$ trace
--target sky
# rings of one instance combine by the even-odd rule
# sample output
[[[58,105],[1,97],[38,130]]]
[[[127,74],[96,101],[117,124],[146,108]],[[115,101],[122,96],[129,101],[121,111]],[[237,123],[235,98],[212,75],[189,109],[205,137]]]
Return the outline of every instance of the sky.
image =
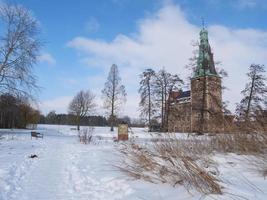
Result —
[[[240,91],[244,88],[247,79],[245,74],[252,63],[267,65],[267,0],[151,0],[99,0],[95,1],[81,0],[11,0],[6,2],[20,4],[30,10],[40,23],[41,31],[40,37],[44,43],[34,71],[38,78],[38,82],[42,89],[39,95],[39,108],[44,115],[53,109],[58,113],[66,113],[70,101],[78,91],[90,89],[96,96],[96,101],[98,105],[97,114],[103,114],[101,92],[112,64],[118,65],[121,78],[127,92],[127,102],[122,108],[119,115],[124,116],[137,117],[139,97],[138,91],[139,83],[139,74],[147,68],[158,70],[164,67],[169,72],[179,74],[183,79],[190,73],[185,67],[189,62],[193,49],[192,42],[198,40],[203,17],[209,34],[209,38],[215,60],[221,62],[220,68],[225,69],[228,73],[229,77],[224,80],[227,90],[223,92],[223,99],[229,102],[229,108],[234,111],[235,106],[241,99]]]

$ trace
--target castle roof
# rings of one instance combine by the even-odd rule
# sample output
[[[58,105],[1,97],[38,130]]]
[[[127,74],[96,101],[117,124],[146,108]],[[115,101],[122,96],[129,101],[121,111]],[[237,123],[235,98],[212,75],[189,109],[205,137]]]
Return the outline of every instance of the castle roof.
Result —
[[[190,97],[191,93],[191,92],[189,89],[188,91],[184,91],[180,92],[180,93],[177,97],[177,99],[186,98],[186,97]]]
[[[190,94],[191,96],[191,91],[189,90],[187,91],[172,91],[170,94],[170,99],[172,102],[177,101],[179,101],[183,99],[187,99],[191,97]]]
[[[197,60],[197,67],[194,73],[194,77],[204,76],[209,75],[217,75],[217,73],[215,67],[213,56],[213,54],[211,51],[211,49],[208,38],[208,31],[203,27],[201,31],[200,30],[200,35],[199,54]]]

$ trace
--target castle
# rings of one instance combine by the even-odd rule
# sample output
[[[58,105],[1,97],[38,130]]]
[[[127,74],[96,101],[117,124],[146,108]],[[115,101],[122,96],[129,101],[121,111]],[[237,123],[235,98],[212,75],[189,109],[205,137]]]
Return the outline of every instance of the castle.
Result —
[[[213,56],[209,43],[208,36],[208,32],[204,27],[200,32],[200,37],[199,52],[197,60],[197,66],[191,79],[191,91],[172,91],[169,97],[170,110],[168,124],[168,130],[176,132],[197,132],[201,133],[206,132],[222,132],[224,128],[222,106],[222,96],[221,77],[217,73],[215,67]]]

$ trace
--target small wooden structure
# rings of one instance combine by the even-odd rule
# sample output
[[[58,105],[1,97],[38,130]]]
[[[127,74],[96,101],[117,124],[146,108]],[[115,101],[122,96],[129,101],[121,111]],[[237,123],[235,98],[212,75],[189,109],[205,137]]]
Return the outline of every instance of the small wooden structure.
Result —
[[[123,141],[128,140],[128,124],[119,124],[118,127],[118,139],[119,141]]]
[[[31,140],[34,136],[36,139],[41,138],[43,139],[43,134],[36,132],[32,131],[31,134]]]

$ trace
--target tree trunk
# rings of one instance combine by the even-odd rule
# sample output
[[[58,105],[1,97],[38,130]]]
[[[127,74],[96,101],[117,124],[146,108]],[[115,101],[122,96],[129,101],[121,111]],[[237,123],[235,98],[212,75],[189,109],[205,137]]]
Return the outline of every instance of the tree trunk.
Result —
[[[252,81],[252,85],[251,86],[249,98],[247,107],[245,117],[245,118],[246,123],[249,119],[249,114],[251,105],[251,101],[254,88],[255,78],[255,74],[253,74]]]
[[[113,94],[112,99],[111,113],[110,120],[110,127],[111,125],[110,130],[111,131],[113,132],[114,130],[114,96]],[[113,93],[114,95],[114,92]]]
[[[112,131],[113,133],[114,129],[114,107],[115,101],[114,103],[115,99],[115,73],[113,73],[113,77],[112,90],[112,98],[111,113],[111,124],[110,131]]]
[[[150,88],[150,84],[148,81],[148,99],[149,97],[148,104],[148,119],[149,129],[149,133],[151,130],[151,97]]]
[[[207,90],[206,85],[207,87],[206,82],[206,67],[205,67],[207,64],[208,63],[203,63],[204,67],[204,73],[203,81],[202,96],[201,112],[200,116],[201,114],[201,119],[198,121],[200,121],[199,128],[198,132],[202,134],[203,132],[204,134],[204,129],[205,125],[204,127],[205,121],[204,116],[206,109],[205,102],[206,104],[206,88]],[[204,51],[203,54],[204,56]]]
[[[167,102],[166,105],[165,118],[166,118],[165,127],[166,131],[170,130],[169,129],[168,124],[169,124],[169,120],[170,106],[170,100],[169,102],[170,95],[172,92],[172,88],[169,92],[169,96],[167,100],[165,101]]]
[[[164,81],[164,113],[163,128],[164,132],[168,131],[167,130],[166,123],[167,125],[166,121],[167,117],[167,87],[166,78]]]
[[[164,93],[163,84],[162,86],[162,90],[161,93],[162,91],[161,97],[162,95],[161,100],[161,130],[163,130],[164,118]]]
[[[80,116],[78,114],[76,117],[77,126],[77,130],[80,131]]]
[[[110,130],[111,131],[113,132],[114,130],[114,118],[113,113],[110,118],[111,122],[110,120],[110,127],[111,125]]]
[[[206,94],[206,76],[204,71],[203,84],[203,89],[202,89],[203,91],[202,96],[201,113],[200,126],[199,133],[203,133],[204,131],[204,125],[205,121],[204,116],[205,118],[204,114],[205,110]]]

